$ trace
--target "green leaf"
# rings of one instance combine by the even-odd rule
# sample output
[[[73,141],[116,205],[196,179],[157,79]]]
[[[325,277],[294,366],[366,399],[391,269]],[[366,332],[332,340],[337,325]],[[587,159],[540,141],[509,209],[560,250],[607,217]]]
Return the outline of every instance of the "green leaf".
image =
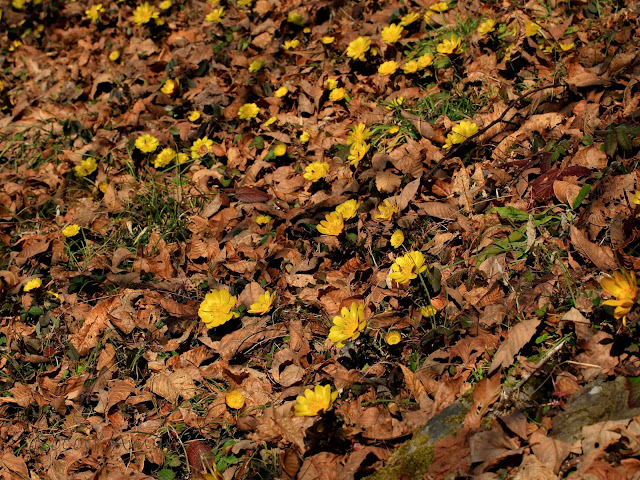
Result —
[[[583,201],[590,192],[591,186],[590,184],[586,184],[581,187],[579,192],[575,199],[574,200],[572,206],[574,210],[578,208],[582,203]]]
[[[44,309],[42,307],[36,306],[34,306],[30,308],[28,312],[31,315],[41,315],[44,313]]]
[[[158,480],[174,480],[175,478],[175,472],[171,470],[167,469],[163,469],[159,471],[158,471],[156,475]]]
[[[169,130],[169,132],[173,135],[179,135],[179,131],[177,127],[176,126],[172,126]]]
[[[617,127],[615,131],[616,131],[616,136],[618,145],[626,152],[632,151],[632,146],[630,137],[627,133],[625,128],[621,127]]]
[[[503,218],[510,219],[516,221],[527,221],[529,217],[528,213],[514,207],[509,206],[505,207],[494,207],[494,210]]]
[[[618,143],[617,136],[615,132],[610,132],[605,136],[604,149],[605,153],[610,157],[613,157],[617,148]]]

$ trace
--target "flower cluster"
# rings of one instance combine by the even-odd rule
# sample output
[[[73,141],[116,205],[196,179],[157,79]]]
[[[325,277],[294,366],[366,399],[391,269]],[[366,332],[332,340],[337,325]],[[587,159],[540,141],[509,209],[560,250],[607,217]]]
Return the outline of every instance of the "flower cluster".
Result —
[[[451,133],[448,134],[446,141],[443,147],[446,150],[450,149],[453,145],[462,143],[466,140],[474,135],[478,132],[478,128],[477,124],[470,121],[463,121],[453,127]]]
[[[389,278],[401,284],[405,284],[416,278],[418,275],[426,270],[425,259],[421,251],[412,251],[401,257],[398,257],[392,265]]]
[[[340,315],[333,318],[333,325],[330,330],[329,335],[329,340],[335,343],[338,348],[343,347],[347,341],[356,340],[364,329],[367,323],[364,317],[364,305],[352,301],[350,308],[342,307]]]
[[[327,214],[317,227],[317,230],[324,236],[338,236],[344,229],[344,222],[356,216],[361,203],[356,200],[352,199],[344,202],[336,207],[334,211]]]

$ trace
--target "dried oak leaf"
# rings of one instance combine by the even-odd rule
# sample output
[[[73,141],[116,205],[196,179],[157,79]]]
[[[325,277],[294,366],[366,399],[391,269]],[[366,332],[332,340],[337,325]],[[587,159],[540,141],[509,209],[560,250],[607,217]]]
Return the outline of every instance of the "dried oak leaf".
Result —
[[[529,319],[521,322],[512,327],[508,334],[507,339],[501,344],[496,353],[490,366],[488,373],[490,374],[500,367],[506,367],[512,364],[515,356],[531,339],[540,323],[540,319]]]
[[[572,225],[570,228],[570,234],[571,242],[579,253],[590,260],[599,268],[605,270],[613,270],[617,269],[617,264],[615,260],[613,252],[610,247],[598,245],[590,241],[585,234],[576,227]]]

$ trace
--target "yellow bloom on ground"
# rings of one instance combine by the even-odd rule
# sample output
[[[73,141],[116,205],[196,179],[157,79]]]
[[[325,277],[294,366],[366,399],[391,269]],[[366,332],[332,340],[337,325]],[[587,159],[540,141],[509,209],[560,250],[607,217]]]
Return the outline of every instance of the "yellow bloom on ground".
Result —
[[[399,131],[399,127],[397,125],[393,125],[388,129],[388,133],[390,134],[394,134],[398,132]]]
[[[205,137],[197,139],[192,145],[190,149],[191,151],[191,156],[193,159],[202,158],[210,152],[213,145],[213,141],[206,136]]]
[[[286,154],[287,150],[286,145],[281,143],[276,146],[273,151],[275,156],[278,157],[284,156]]]
[[[394,214],[398,212],[398,207],[396,203],[392,203],[389,199],[385,199],[383,203],[379,204],[377,208],[381,213],[374,215],[374,220],[378,221],[382,221],[391,220]]]
[[[164,167],[168,165],[173,162],[177,155],[176,151],[171,148],[165,148],[157,155],[154,161],[154,166],[156,169]]]
[[[405,98],[402,96],[400,96],[396,98],[391,100],[390,105],[390,107],[399,107],[404,104]]]
[[[339,101],[345,98],[346,94],[346,92],[344,88],[336,88],[331,91],[331,92],[329,96],[329,100],[335,102]]]
[[[576,47],[574,42],[569,42],[571,43],[558,43],[558,46],[560,50],[564,51],[568,51]]]
[[[151,5],[146,1],[135,9],[133,13],[133,19],[136,24],[141,25],[148,23],[151,19],[155,19],[159,17],[159,12],[155,10],[155,7]]]
[[[15,9],[19,10],[23,8],[25,4],[25,0],[12,0],[11,4]]]
[[[329,162],[324,162],[316,161],[306,166],[305,171],[303,175],[304,178],[313,182],[317,181],[324,177],[327,173],[329,169]]]
[[[211,11],[210,13],[206,15],[205,20],[206,22],[213,23],[219,23],[224,16],[225,12],[224,7],[220,7]]]
[[[341,214],[344,220],[348,220],[357,216],[358,210],[361,205],[356,199],[350,199],[340,204],[336,207],[335,211]]]
[[[135,142],[135,147],[144,153],[150,153],[156,150],[159,145],[159,142],[157,138],[148,134],[144,134],[137,138]]]
[[[432,305],[428,305],[426,306],[421,308],[420,311],[421,315],[425,317],[434,317],[437,313],[437,309]]]
[[[413,23],[419,19],[420,18],[420,14],[416,12],[412,12],[407,14],[402,17],[400,22],[399,25],[403,26],[407,26]]]
[[[300,133],[299,139],[301,142],[302,143],[306,143],[310,140],[310,136],[309,132],[305,131],[303,131],[301,135]]]
[[[240,409],[244,406],[245,402],[245,397],[240,391],[236,390],[231,390],[225,393],[225,402],[228,407],[234,409]]]
[[[389,331],[385,337],[385,342],[389,345],[394,345],[398,344],[401,340],[401,333],[396,330],[392,330],[394,331]]]
[[[295,415],[299,417],[304,416],[316,416],[328,410],[337,398],[339,392],[332,390],[330,385],[321,386],[317,384],[313,390],[309,389],[305,389],[304,394],[297,397],[295,402],[298,402],[294,405]]]
[[[366,37],[359,37],[349,43],[347,50],[347,56],[356,60],[364,60],[366,52],[370,49],[371,41]]]
[[[403,67],[403,71],[405,74],[409,74],[417,72],[419,68],[418,62],[416,60],[412,60],[407,62],[406,62],[404,66]]]
[[[0,79],[0,91],[1,93],[4,89],[4,85]],[[1,16],[0,18],[1,20]]]
[[[270,311],[274,302],[276,296],[275,292],[266,291],[266,292],[258,296],[258,300],[252,304],[248,310],[248,312],[254,314],[263,315]]]
[[[97,23],[99,19],[99,16],[100,12],[104,11],[104,9],[101,3],[92,6],[87,10],[85,12],[86,16],[95,23]]]
[[[68,238],[76,235],[80,232],[81,228],[79,225],[75,224],[71,224],[62,229],[62,231],[63,235]]]
[[[237,5],[241,8],[246,8],[251,6],[253,1],[254,0],[238,0]]]
[[[478,34],[482,36],[486,35],[486,34],[495,30],[496,21],[492,19],[487,19],[480,24],[477,30]]]
[[[326,45],[333,43],[335,41],[335,37],[329,36],[325,36],[320,39],[321,43],[322,43]]]
[[[626,316],[633,307],[638,297],[638,287],[635,272],[622,269],[621,272],[615,272],[613,277],[607,275],[599,282],[604,291],[615,297],[615,299],[605,300],[602,305],[615,306],[614,315],[615,319],[622,319],[626,326]]]
[[[463,121],[453,127],[451,133],[448,134],[445,145],[444,144],[443,148],[448,149],[455,144],[461,144],[467,139],[474,135],[478,132],[478,128],[477,124],[470,121]]]
[[[347,146],[355,143],[362,143],[369,139],[372,133],[371,132],[364,123],[360,123],[349,132],[347,139]]]
[[[282,86],[274,92],[274,96],[277,98],[280,98],[286,96],[289,91],[289,90],[286,86]]]
[[[636,191],[636,192],[632,198],[631,197],[631,202],[637,205],[640,205],[640,191]]]
[[[42,279],[40,278],[34,278],[26,283],[23,288],[23,292],[27,292],[41,287],[42,283]]]
[[[268,215],[259,215],[255,218],[255,222],[259,225],[264,225],[268,223],[272,220],[272,217]]]
[[[160,3],[159,8],[162,10],[167,10],[171,8],[172,4],[171,0],[164,0]]]
[[[260,108],[254,103],[247,103],[242,106],[238,111],[238,117],[243,120],[250,120],[256,117],[260,112]]]
[[[339,212],[335,211],[331,212],[325,216],[325,220],[322,220],[317,227],[317,231],[324,236],[336,236],[340,234],[344,229],[344,220],[342,214]]]
[[[449,6],[447,2],[443,1],[442,1],[430,6],[429,9],[435,12],[443,12],[448,10]]]
[[[352,143],[350,150],[348,158],[350,165],[357,165],[362,158],[366,155],[370,148],[369,144],[362,142]]]
[[[423,272],[428,268],[424,264],[425,260],[421,251],[411,251],[405,255],[397,258],[391,267],[392,271],[389,276],[393,280],[399,283],[404,284],[417,277],[419,273]]]
[[[338,81],[339,80],[330,78],[326,80],[325,84],[325,88],[330,91],[335,89],[338,85]]]
[[[388,61],[381,64],[378,69],[378,73],[382,76],[388,76],[393,74],[397,71],[398,67],[398,66],[397,62],[393,61]]]
[[[418,58],[417,62],[420,69],[421,69],[425,68],[433,63],[434,56],[430,53],[426,53]]]
[[[261,124],[261,127],[265,128],[277,122],[277,120],[278,120],[276,116],[273,116],[271,117]]]
[[[107,190],[109,185],[107,181],[103,181],[99,183],[98,188],[102,194],[106,193]]]
[[[80,177],[84,177],[89,175],[93,173],[97,168],[97,160],[93,157],[89,157],[82,160],[80,164],[74,167],[74,171],[76,176]]]
[[[199,111],[195,110],[189,113],[188,120],[192,122],[195,122],[201,118],[201,114]]]
[[[329,340],[336,344],[338,348],[343,347],[347,341],[356,340],[364,329],[367,323],[364,317],[364,305],[353,302],[349,309],[342,307],[341,311],[341,315],[333,318],[333,325],[330,330],[329,336]]]
[[[296,25],[301,26],[305,23],[304,17],[299,13],[297,12],[289,12],[288,14],[287,21]]]
[[[161,89],[162,92],[169,96],[173,95],[177,91],[178,85],[177,81],[176,81],[172,79],[167,79]]]
[[[388,44],[392,44],[398,41],[402,36],[404,29],[403,25],[390,24],[390,25],[382,29],[381,36],[383,41]]]
[[[290,40],[286,40],[283,45],[283,49],[286,50],[293,49],[297,48],[300,44],[300,41],[297,39],[294,39]]]
[[[427,10],[427,12],[425,12],[424,17],[423,17],[426,24],[429,24],[431,20],[431,18],[436,12],[432,10]]]
[[[400,247],[404,241],[405,237],[402,231],[398,229],[392,235],[390,241],[392,247],[396,249]]]
[[[536,23],[531,21],[527,21],[525,25],[525,36],[527,37],[531,37],[536,35],[540,29],[542,27]]]
[[[254,73],[260,70],[264,66],[265,62],[263,59],[257,59],[250,63],[249,67],[248,68],[249,72]]]
[[[185,153],[180,152],[180,153],[177,154],[176,160],[176,164],[182,164],[188,161],[189,160],[189,156]]]
[[[228,291],[224,290],[214,290],[206,295],[199,308],[198,315],[208,328],[213,328],[225,323],[234,316],[232,309],[236,303],[236,298],[230,295]]]
[[[109,60],[114,62],[118,60],[120,57],[120,52],[117,50],[113,50],[109,55]]]
[[[461,38],[455,35],[451,35],[449,38],[445,38],[442,42],[438,44],[436,48],[437,52],[443,55],[447,55],[456,53],[462,53]]]

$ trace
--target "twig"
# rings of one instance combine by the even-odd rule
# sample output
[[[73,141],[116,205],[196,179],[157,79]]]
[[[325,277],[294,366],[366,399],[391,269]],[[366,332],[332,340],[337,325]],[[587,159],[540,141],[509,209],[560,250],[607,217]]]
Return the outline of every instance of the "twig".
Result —
[[[534,373],[538,371],[550,358],[561,349],[568,340],[568,337],[566,337],[557,345],[546,353],[542,359],[541,358],[532,371],[524,375],[522,379],[515,385],[512,391],[516,391],[520,389],[531,377]]]

